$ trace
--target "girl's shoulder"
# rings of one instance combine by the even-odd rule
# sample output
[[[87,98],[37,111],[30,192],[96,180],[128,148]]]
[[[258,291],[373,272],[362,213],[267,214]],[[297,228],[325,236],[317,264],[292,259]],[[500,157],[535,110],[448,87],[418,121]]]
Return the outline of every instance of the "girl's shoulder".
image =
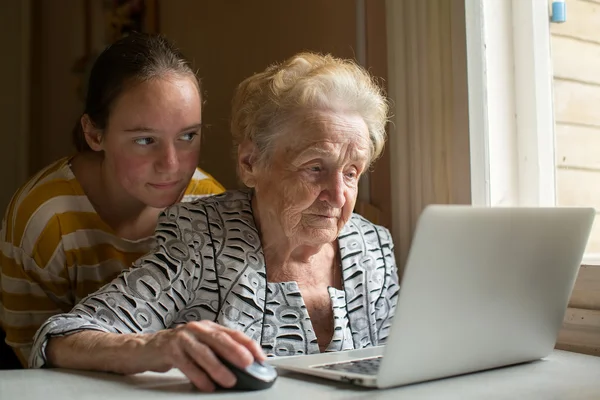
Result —
[[[55,220],[55,215],[64,215],[71,212],[79,212],[93,209],[82,188],[72,172],[69,163],[70,158],[66,157],[52,163],[33,176],[15,192],[5,212],[2,225],[4,234],[2,239],[8,242],[21,243],[24,235],[29,236],[33,231],[41,233],[51,221]]]

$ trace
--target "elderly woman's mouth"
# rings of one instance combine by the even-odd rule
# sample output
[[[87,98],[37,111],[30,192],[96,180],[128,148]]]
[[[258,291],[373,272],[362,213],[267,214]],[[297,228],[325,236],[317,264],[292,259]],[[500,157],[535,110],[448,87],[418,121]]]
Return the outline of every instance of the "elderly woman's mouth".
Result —
[[[311,217],[328,218],[332,218],[336,219],[339,218],[339,213],[327,212],[309,212],[304,214]]]
[[[340,217],[327,214],[309,214],[308,213],[307,218],[311,223],[316,224],[329,225],[333,223],[337,223],[337,219]]]

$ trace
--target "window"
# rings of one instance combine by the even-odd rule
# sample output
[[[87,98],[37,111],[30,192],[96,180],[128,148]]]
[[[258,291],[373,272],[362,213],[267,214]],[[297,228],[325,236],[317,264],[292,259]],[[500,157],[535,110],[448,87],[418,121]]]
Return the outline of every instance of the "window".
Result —
[[[509,205],[546,206],[555,204],[554,146],[550,49],[548,19],[548,12],[545,2],[536,0],[498,2],[493,0],[466,0],[467,58],[468,58],[471,160],[471,179],[474,204],[497,206]]]

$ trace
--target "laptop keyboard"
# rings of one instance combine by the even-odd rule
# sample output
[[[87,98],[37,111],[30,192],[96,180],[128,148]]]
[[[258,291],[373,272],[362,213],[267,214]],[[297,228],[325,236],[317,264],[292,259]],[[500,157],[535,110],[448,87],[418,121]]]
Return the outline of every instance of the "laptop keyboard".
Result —
[[[376,375],[379,368],[382,356],[372,358],[362,359],[354,361],[339,363],[327,364],[313,367],[329,370],[341,371],[354,373],[368,375]]]

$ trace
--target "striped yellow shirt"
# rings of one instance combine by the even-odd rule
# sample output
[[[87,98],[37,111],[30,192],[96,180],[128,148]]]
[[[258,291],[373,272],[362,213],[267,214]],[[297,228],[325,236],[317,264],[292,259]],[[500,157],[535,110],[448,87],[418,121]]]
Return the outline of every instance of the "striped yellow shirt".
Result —
[[[14,349],[22,364],[26,366],[34,334],[43,322],[52,315],[68,311],[84,297],[111,281],[124,269],[129,267],[136,259],[151,250],[154,243],[154,237],[133,241],[116,236],[110,227],[99,217],[70,168],[69,158],[63,158],[41,171],[16,192],[5,214],[0,235],[0,323],[6,334],[6,342]],[[221,193],[225,190],[215,179],[198,168],[186,190],[182,201],[186,202],[208,195]]]

